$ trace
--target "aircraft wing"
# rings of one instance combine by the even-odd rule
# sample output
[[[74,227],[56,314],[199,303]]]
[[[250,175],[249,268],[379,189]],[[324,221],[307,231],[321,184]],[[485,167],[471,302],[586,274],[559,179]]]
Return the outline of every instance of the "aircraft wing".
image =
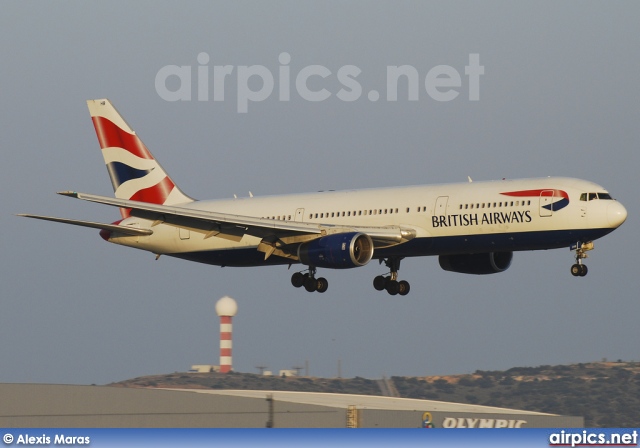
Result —
[[[376,227],[352,226],[274,220],[270,219],[220,213],[186,207],[162,205],[75,192],[65,191],[58,194],[101,204],[130,209],[130,215],[153,221],[152,227],[162,223],[184,228],[205,234],[205,238],[216,237],[239,241],[246,235],[262,238],[262,244],[273,247],[300,243],[331,234],[357,231],[369,235],[377,248],[388,247],[406,242],[417,236],[414,229],[395,226]],[[263,247],[258,249],[270,255],[273,251]]]

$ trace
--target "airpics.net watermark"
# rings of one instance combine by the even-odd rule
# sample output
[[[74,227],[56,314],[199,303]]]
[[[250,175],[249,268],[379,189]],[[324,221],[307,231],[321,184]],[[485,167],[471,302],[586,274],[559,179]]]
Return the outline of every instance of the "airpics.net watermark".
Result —
[[[335,97],[344,102],[354,102],[363,96],[363,88],[358,79],[363,70],[354,65],[343,65],[334,72],[322,65],[309,65],[302,68],[295,74],[291,74],[291,54],[282,51],[278,58],[279,64],[277,78],[268,67],[261,65],[241,66],[225,65],[209,66],[210,58],[206,52],[197,54],[197,65],[195,73],[192,66],[165,65],[157,73],[155,79],[155,88],[158,95],[165,101],[192,101],[194,97],[192,82],[195,76],[195,100],[200,101],[210,101],[211,97],[209,89],[213,88],[212,100],[216,102],[225,101],[225,82],[229,79],[236,82],[237,113],[248,113],[249,103],[265,101],[273,94],[277,82],[278,88],[278,100],[286,102],[291,100],[292,83],[298,96],[304,100],[312,102],[325,101],[334,95],[328,88],[335,85],[335,79],[341,88],[335,93]],[[422,84],[428,97],[438,102],[448,102],[457,98],[463,85],[463,78],[457,69],[448,65],[437,65],[430,69],[424,76]],[[418,101],[420,97],[421,78],[417,69],[410,65],[390,66],[386,66],[386,101],[393,102],[398,101],[400,97],[409,101]],[[484,74],[484,67],[479,62],[479,53],[470,53],[469,62],[464,68],[468,90],[468,101],[480,101],[480,76]],[[381,99],[380,91],[376,90],[368,90],[367,95],[368,101],[375,102]],[[407,93],[398,94],[400,83]]]

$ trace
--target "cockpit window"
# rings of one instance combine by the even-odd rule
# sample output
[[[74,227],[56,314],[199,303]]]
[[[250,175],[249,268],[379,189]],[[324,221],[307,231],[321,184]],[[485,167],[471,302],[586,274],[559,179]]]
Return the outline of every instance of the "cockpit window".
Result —
[[[599,199],[602,200],[613,200],[609,193],[602,192],[598,192],[598,193],[593,192],[591,193],[582,193],[580,197],[580,201],[590,201]]]

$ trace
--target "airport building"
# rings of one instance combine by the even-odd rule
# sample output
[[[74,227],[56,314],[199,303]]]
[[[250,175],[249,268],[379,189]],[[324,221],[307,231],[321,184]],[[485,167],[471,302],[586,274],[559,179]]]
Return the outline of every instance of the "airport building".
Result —
[[[570,417],[536,412],[425,400],[363,395],[273,391],[193,389],[151,389],[104,386],[53,385],[43,384],[0,384],[0,427],[11,428],[39,427],[144,428],[172,427],[227,428],[342,428],[346,427],[379,428],[501,428],[584,427],[583,417]]]

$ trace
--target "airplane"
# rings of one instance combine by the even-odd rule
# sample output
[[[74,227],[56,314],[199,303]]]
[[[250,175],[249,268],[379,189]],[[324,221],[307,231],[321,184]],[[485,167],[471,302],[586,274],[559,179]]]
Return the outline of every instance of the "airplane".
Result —
[[[322,293],[328,289],[328,280],[317,276],[317,269],[347,269],[365,266],[373,259],[385,264],[390,272],[374,277],[373,288],[393,295],[409,294],[410,284],[397,278],[401,259],[423,256],[438,256],[441,268],[452,272],[481,275],[503,272],[511,266],[513,252],[565,248],[575,251],[575,262],[571,267],[572,276],[583,277],[589,272],[583,261],[594,246],[593,241],[615,230],[626,220],[627,210],[601,186],[589,181],[563,177],[552,177],[525,179],[458,183],[255,197],[214,200],[196,200],[183,193],[108,99],[96,99],[87,103],[114,191],[114,198],[70,191],[58,192],[65,196],[120,208],[121,218],[111,224],[28,214],[21,216],[98,229],[101,237],[109,242],[152,252],[158,258],[162,255],[219,266],[303,265],[304,269],[291,275],[292,286]]]

